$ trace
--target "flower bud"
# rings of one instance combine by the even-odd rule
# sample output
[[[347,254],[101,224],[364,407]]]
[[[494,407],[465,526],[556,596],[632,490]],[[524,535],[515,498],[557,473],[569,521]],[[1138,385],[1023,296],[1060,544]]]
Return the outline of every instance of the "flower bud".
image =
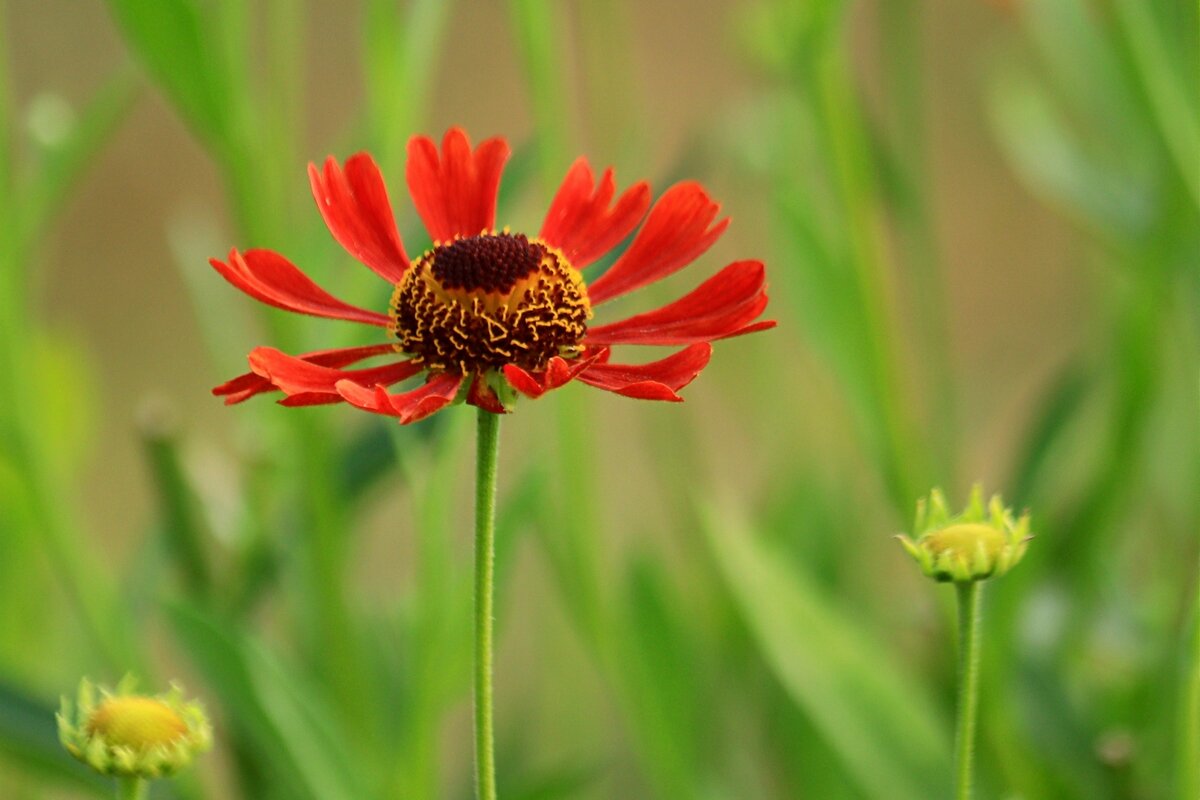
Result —
[[[985,508],[981,486],[977,485],[973,487],[967,510],[956,516],[950,515],[943,492],[935,488],[928,499],[918,501],[914,538],[901,534],[897,537],[906,550],[917,562],[925,574],[939,581],[970,582],[1004,574],[1024,556],[1030,537],[1028,512],[1016,519],[1010,509],[1005,507],[999,495],[994,495]]]
[[[199,703],[184,701],[182,688],[174,684],[167,694],[152,696],[133,694],[133,680],[125,678],[115,691],[93,685],[86,677],[80,684],[75,704],[64,696],[57,719],[60,740],[69,753],[101,774],[131,778],[156,778],[169,775],[189,765],[196,755],[210,747],[212,738],[211,727]]]

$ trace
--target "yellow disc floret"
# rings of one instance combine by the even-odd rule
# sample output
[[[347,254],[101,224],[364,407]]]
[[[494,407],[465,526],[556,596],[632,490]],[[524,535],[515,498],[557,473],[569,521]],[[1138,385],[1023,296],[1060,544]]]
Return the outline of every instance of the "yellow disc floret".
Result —
[[[87,720],[86,727],[89,734],[103,737],[114,746],[123,746],[142,752],[146,752],[156,747],[168,747],[187,735],[188,727],[181,715],[164,702],[155,698],[140,696],[111,697],[100,704]]]
[[[580,354],[591,310],[582,276],[558,250],[527,236],[505,232],[459,238],[436,246],[414,262],[393,294],[390,313],[398,350],[412,355],[429,370],[463,375],[490,372],[512,363],[532,372],[543,369],[551,357],[574,358]]]

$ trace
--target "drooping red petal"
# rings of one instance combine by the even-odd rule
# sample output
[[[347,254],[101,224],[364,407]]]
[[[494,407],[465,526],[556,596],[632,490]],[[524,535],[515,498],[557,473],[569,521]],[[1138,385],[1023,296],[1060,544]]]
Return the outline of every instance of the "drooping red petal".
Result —
[[[558,248],[575,268],[582,269],[602,256],[624,239],[643,218],[650,204],[650,189],[647,183],[641,182],[626,190],[610,210],[609,206],[615,191],[614,171],[606,169],[598,185],[593,189],[595,178],[586,158],[581,157],[573,164],[551,204],[539,236],[548,245]]]
[[[337,299],[323,290],[283,256],[270,250],[249,250],[242,254],[235,249],[229,253],[229,264],[210,258],[210,264],[232,284],[260,302],[286,310],[321,317],[345,320],[385,327],[390,323],[388,316],[351,305]]]
[[[698,342],[661,360],[642,365],[595,364],[582,372],[578,377],[584,383],[631,398],[680,402],[682,398],[676,393],[693,380],[707,364],[711,355],[711,345]]]
[[[304,407],[320,405],[330,405],[346,402],[340,394],[318,393],[301,393],[284,397],[277,401],[279,405],[287,407]]]
[[[338,393],[352,405],[376,413],[397,417],[402,425],[425,418],[454,401],[464,377],[443,373],[435,376],[422,386],[407,392],[393,395],[388,393],[385,387],[377,385],[370,389],[349,380],[340,381],[336,386]]]
[[[728,219],[713,223],[720,208],[696,182],[682,182],[668,189],[654,206],[629,248],[604,275],[588,286],[589,298],[594,306],[664,278],[691,262],[710,247],[728,226]]]
[[[337,395],[335,387],[340,380],[350,380],[363,385],[391,385],[419,373],[423,368],[412,360],[353,370],[347,370],[316,364],[302,358],[296,358],[271,347],[258,347],[251,352],[248,358],[253,371],[267,379],[276,387],[288,395],[314,394]]]
[[[383,179],[378,167],[370,155],[361,152],[347,160],[344,173],[332,157],[327,159],[322,173],[313,163],[309,165],[310,184],[319,209],[332,235],[352,255],[389,282],[399,283],[409,264],[395,221]]]
[[[685,296],[663,307],[617,322],[593,328],[588,331],[587,340],[589,344],[605,344],[634,343],[652,345],[678,345],[721,339],[772,326],[774,322],[752,324],[767,306],[764,265],[758,261],[741,261],[730,264]]]
[[[473,152],[469,140],[463,129],[454,126],[445,134],[440,155],[433,141],[427,137],[417,136],[410,139],[408,147],[407,182],[413,201],[431,237],[438,242],[449,242],[456,236],[473,236],[494,227],[497,195],[501,173],[510,153],[508,143],[501,137],[485,140]]]
[[[467,403],[495,414],[504,414],[508,412],[501,400],[482,375],[476,375],[473,379],[467,397]]]
[[[513,388],[525,395],[534,398],[540,397],[545,391],[539,380],[530,373],[519,366],[509,364],[504,367],[503,371],[506,379]]]
[[[382,344],[341,348],[310,352],[296,357],[311,364],[334,368],[344,367],[372,356],[396,352],[392,344]],[[211,393],[218,396],[224,396],[226,406],[242,402],[260,393],[279,390],[271,381],[254,372],[248,372],[214,388]]]
[[[574,361],[567,361],[557,356],[550,359],[545,370],[540,373],[531,373],[514,364],[506,365],[503,371],[506,379],[513,388],[525,395],[535,399],[552,390],[558,388],[575,379],[579,374],[592,365],[606,361],[609,354],[608,348],[600,348]]]
[[[225,406],[240,403],[260,393],[275,390],[270,382],[251,372],[238,376],[222,384],[215,387],[210,391],[216,396],[223,396]]]

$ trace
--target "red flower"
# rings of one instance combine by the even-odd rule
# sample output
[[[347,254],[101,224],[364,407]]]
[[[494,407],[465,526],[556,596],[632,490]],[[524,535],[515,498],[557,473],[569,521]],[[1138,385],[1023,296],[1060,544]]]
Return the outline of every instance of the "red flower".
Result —
[[[661,308],[611,323],[590,327],[593,308],[670,275],[695,260],[723,234],[729,219],[715,221],[719,207],[694,181],[675,184],[650,209],[650,189],[643,181],[616,197],[612,170],[606,170],[598,185],[585,158],[575,161],[553,201],[537,238],[494,229],[497,189],[510,150],[504,138],[488,139],[473,150],[464,131],[454,127],[444,136],[441,153],[428,137],[413,137],[408,146],[407,183],[415,205],[435,244],[414,261],[404,251],[378,166],[367,153],[352,156],[342,169],[331,157],[322,168],[308,167],[313,193],[330,232],[353,256],[395,287],[387,314],[360,308],[331,297],[280,254],[267,250],[231,251],[227,261],[210,261],[229,282],[257,300],[285,310],[372,325],[382,329],[379,344],[288,355],[270,347],[255,348],[248,357],[252,371],[213,389],[228,405],[268,391],[282,390],[286,406],[343,402],[408,423],[432,414],[463,395],[470,404],[501,414],[516,392],[535,398],[574,379],[631,398],[679,401],[678,392],[706,366],[715,340],[773,327],[774,321],[757,321],[767,305],[761,261],[733,262],[685,296]],[[620,343],[683,347],[664,359],[641,365],[610,364],[609,348]],[[587,284],[580,271],[609,252],[646,217],[628,249],[597,279]],[[421,387],[393,394],[387,388],[423,372],[426,378]],[[347,369],[365,359],[387,354],[405,359],[371,367]]]

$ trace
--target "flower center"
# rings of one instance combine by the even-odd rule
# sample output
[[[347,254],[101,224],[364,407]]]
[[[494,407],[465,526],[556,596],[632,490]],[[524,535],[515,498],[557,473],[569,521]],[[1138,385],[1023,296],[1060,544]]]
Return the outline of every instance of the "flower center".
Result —
[[[91,715],[87,723],[87,729],[90,734],[99,734],[111,745],[127,747],[139,752],[146,752],[158,746],[168,746],[186,735],[188,730],[186,723],[180,715],[164,702],[150,697],[130,696],[109,698],[100,704]]]
[[[924,539],[926,547],[935,554],[941,554],[947,552],[953,553],[956,558],[964,559],[969,562],[981,547],[988,558],[995,558],[1006,545],[1007,540],[1003,533],[992,526],[980,523],[960,523],[929,533]]]
[[[501,232],[462,238],[437,246],[414,261],[393,294],[391,305],[392,330],[401,351],[411,354],[428,369],[465,375],[495,370],[511,363],[532,371],[543,369],[552,356],[571,358],[580,355],[587,322],[592,314],[582,277],[557,250],[524,235]]]

